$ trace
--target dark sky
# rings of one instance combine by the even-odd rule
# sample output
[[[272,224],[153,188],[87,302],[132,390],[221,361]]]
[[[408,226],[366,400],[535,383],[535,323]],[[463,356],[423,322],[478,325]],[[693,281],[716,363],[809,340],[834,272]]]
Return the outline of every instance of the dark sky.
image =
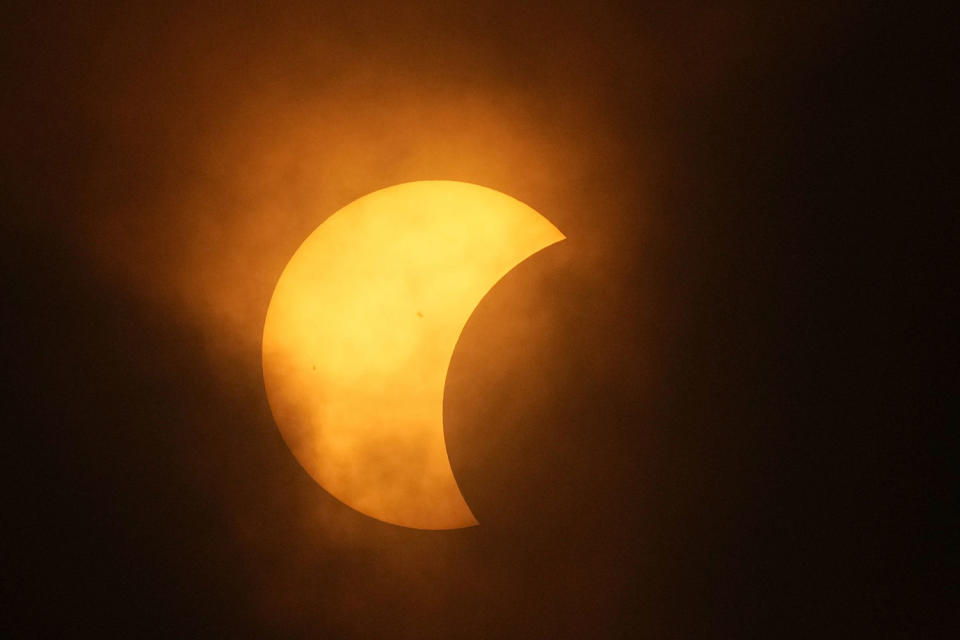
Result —
[[[955,494],[939,469],[957,445],[955,434],[930,448],[956,392],[956,317],[939,306],[957,295],[944,273],[956,244],[956,202],[942,197],[956,114],[936,94],[950,20],[865,2],[817,10],[804,3],[474,3],[284,3],[166,3],[25,3],[2,18],[4,357],[10,394],[4,417],[8,544],[2,617],[23,636],[526,638],[948,637],[956,629],[958,552],[932,533],[958,526]],[[558,226],[569,239],[518,267],[483,300],[463,333],[449,371],[444,418],[451,465],[480,526],[453,532],[413,531],[372,520],[340,504],[314,483],[285,447],[267,406],[259,362],[259,333],[274,282],[297,245],[334,210],[377,188],[415,179],[458,179],[490,186],[526,201]]]

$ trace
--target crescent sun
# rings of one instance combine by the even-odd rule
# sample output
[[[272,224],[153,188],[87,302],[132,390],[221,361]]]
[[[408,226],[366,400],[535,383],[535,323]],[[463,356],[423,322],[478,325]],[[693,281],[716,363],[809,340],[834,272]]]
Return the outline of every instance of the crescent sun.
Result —
[[[469,183],[449,181],[417,181],[380,189],[348,204],[323,222],[299,247],[278,279],[266,316],[262,344],[263,373],[269,405],[284,440],[305,470],[329,493],[357,511],[386,522],[417,529],[455,529],[478,524],[457,486],[447,455],[443,432],[443,398],[447,369],[463,327],[483,297],[510,269],[538,251],[564,239],[564,235],[534,209],[498,191]]]

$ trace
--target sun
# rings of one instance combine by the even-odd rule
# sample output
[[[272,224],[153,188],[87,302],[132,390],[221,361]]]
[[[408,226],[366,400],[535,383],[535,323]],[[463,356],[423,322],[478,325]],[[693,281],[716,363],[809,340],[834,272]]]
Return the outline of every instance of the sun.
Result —
[[[469,183],[446,181],[420,181],[393,186],[364,196],[333,214],[304,241],[281,273],[267,312],[263,336],[263,371],[268,400],[280,432],[302,466],[327,491],[356,510],[386,522],[423,529],[451,529],[477,524],[451,472],[443,435],[443,393],[448,366],[463,327],[482,298],[507,272],[532,254],[565,238],[549,221],[524,203],[497,191]]]

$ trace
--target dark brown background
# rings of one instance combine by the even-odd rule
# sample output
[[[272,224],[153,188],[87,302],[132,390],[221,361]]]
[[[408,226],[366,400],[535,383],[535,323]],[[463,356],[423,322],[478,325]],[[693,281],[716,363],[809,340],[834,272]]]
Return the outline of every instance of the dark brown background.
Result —
[[[956,512],[937,466],[956,445],[955,436],[930,453],[929,427],[942,425],[955,377],[930,376],[955,343],[955,318],[938,307],[950,297],[939,253],[955,248],[955,209],[940,201],[954,113],[934,93],[948,19],[861,3],[817,11],[802,3],[651,4],[543,3],[285,3],[25,4],[3,17],[4,358],[11,395],[4,420],[8,545],[4,619],[24,636],[407,637],[934,637],[954,624],[957,601],[938,586],[957,571],[957,552],[929,533],[928,515],[950,515],[940,530],[956,530]],[[333,210],[370,191],[399,181],[454,178],[491,186],[528,202],[570,238],[517,268],[489,294],[468,323],[451,364],[445,403],[447,447],[460,485],[482,526],[454,532],[410,531],[365,518],[326,495],[293,460],[272,422],[259,375],[259,332],[273,284],[298,243]]]

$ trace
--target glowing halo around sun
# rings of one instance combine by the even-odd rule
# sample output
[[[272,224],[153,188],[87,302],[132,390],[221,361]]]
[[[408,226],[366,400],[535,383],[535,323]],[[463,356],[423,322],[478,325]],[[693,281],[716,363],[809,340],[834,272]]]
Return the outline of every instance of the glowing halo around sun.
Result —
[[[369,194],[340,209],[316,229],[295,252],[279,278],[266,315],[262,347],[264,380],[271,410],[284,439],[304,469],[331,494],[355,510],[386,522],[419,529],[454,529],[478,524],[461,494],[449,464],[443,434],[443,395],[448,365],[464,325],[485,294],[519,262],[565,237],[546,218],[512,197],[478,185],[449,181],[419,181],[392,186]]]

